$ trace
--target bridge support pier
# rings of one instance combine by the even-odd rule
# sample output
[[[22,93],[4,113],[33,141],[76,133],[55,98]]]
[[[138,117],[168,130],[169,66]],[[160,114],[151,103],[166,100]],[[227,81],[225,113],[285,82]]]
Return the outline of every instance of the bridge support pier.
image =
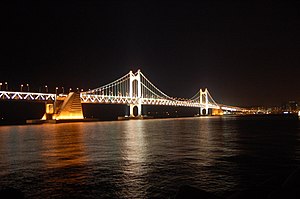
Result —
[[[208,115],[209,112],[207,111],[209,111],[208,108],[200,108],[200,115]]]
[[[45,112],[44,119],[47,120],[51,120],[53,119],[54,109],[54,104],[50,102],[46,102],[45,107]]]
[[[142,105],[140,104],[131,104],[129,105],[130,111],[130,117],[141,117],[142,115]],[[137,108],[137,111],[133,110],[136,108]],[[137,115],[134,114],[136,113]]]

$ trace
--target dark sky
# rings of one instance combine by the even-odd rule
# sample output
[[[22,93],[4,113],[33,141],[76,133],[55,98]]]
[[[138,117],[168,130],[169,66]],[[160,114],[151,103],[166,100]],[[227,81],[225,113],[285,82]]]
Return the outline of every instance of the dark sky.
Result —
[[[20,84],[29,83],[32,90],[46,85],[53,90],[57,86],[88,89],[99,87],[120,77],[130,71],[139,69],[159,88],[170,96],[190,98],[201,88],[207,87],[216,101],[224,104],[242,106],[267,105],[278,105],[289,100],[300,100],[300,3],[289,1],[178,1],[107,1],[91,1],[87,0],[77,1],[1,1],[1,18],[1,48],[0,63],[1,67],[0,82],[7,81],[16,91]]]

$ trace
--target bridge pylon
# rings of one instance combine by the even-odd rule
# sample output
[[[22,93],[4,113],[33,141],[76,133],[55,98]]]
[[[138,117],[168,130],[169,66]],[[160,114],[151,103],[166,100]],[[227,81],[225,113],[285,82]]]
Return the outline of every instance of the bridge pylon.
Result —
[[[130,113],[130,117],[138,117],[142,116],[142,104],[141,100],[142,96],[141,83],[141,73],[139,69],[135,75],[131,70],[130,73],[130,78],[129,93],[129,97],[131,98],[135,98],[137,99],[130,104],[129,103]],[[134,110],[135,106],[137,109],[137,115],[134,115]]]
[[[206,87],[204,91],[201,88],[200,91],[200,115],[208,115],[208,91]],[[204,112],[205,109],[205,114]]]

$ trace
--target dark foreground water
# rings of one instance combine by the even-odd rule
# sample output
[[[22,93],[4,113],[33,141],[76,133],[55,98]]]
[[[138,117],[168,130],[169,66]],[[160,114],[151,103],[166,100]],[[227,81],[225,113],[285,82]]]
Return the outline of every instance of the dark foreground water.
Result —
[[[173,198],[181,185],[191,185],[219,195],[225,195],[237,190],[250,187],[280,173],[289,172],[298,167],[300,160],[300,121],[296,118],[288,118],[278,117],[213,117],[119,121],[103,122],[7,126],[0,126],[0,188],[11,187],[22,191],[26,198]]]

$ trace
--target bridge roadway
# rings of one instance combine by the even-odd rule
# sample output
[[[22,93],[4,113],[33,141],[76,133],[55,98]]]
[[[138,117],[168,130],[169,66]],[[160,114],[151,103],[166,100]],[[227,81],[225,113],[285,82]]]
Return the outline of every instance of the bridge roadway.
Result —
[[[132,104],[136,104],[140,99],[141,105],[157,105],[176,106],[205,108],[205,104],[200,104],[201,101],[197,102],[186,100],[178,100],[147,98],[141,98],[125,96],[121,96],[97,95],[92,94],[80,93],[81,103],[87,103],[110,104],[125,104],[123,105]],[[67,97],[67,94],[59,94],[59,95],[52,93],[44,93],[26,92],[4,91],[0,91],[0,100],[25,100],[41,102],[54,101],[58,100],[62,100]],[[239,107],[221,105],[217,106],[213,104],[208,103],[208,108],[213,109],[221,109],[227,111],[244,111],[246,110]]]

